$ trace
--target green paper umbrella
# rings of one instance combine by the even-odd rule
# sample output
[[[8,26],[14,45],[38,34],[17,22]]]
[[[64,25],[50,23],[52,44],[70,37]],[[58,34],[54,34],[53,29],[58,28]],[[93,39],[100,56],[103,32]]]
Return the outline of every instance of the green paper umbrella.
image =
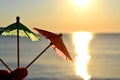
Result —
[[[14,23],[1,30],[0,29],[0,34],[3,35],[17,35],[17,55],[18,69],[19,67],[19,62],[20,64],[19,55],[19,36],[30,38],[32,41],[37,41],[41,39],[34,33],[30,30],[24,25],[21,23],[20,22],[20,18],[18,17],[16,17],[16,23]]]

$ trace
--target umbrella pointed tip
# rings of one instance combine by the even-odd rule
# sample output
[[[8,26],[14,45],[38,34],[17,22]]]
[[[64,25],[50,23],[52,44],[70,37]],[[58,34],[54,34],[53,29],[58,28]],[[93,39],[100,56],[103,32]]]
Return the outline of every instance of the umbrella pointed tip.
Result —
[[[66,60],[73,62],[73,59],[71,57],[67,57]]]
[[[61,33],[58,35],[62,37],[64,35]]]
[[[39,30],[37,28],[33,28],[35,30]]]
[[[16,22],[19,22],[20,21],[20,17],[18,15],[16,18]]]

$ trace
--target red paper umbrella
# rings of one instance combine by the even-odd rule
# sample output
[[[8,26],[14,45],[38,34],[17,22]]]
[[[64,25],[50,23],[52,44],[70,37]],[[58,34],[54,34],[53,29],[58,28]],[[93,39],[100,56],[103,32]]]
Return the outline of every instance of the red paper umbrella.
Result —
[[[37,59],[51,46],[52,46],[58,55],[59,55],[63,58],[67,60],[73,61],[72,60],[72,59],[66,47],[63,42],[62,38],[62,34],[56,34],[45,30],[37,29],[39,28],[34,28],[34,29],[44,36],[48,39],[49,39],[50,43],[37,57],[25,68],[28,68],[35,60],[36,62],[36,58]]]

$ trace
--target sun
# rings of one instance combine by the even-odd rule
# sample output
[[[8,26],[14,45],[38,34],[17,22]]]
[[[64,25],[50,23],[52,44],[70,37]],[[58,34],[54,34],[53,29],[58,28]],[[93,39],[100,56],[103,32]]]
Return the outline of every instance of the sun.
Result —
[[[77,6],[82,7],[88,5],[90,2],[90,0],[73,0],[73,3]]]

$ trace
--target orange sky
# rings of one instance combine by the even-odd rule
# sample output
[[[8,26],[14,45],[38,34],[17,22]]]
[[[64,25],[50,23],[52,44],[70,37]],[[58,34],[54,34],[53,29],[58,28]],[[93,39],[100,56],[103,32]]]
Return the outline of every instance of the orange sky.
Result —
[[[61,32],[70,33],[76,31],[81,31],[100,32],[120,32],[120,0],[90,0],[90,3],[86,5],[81,7],[76,5],[77,4],[73,3],[73,0],[11,0],[3,0],[1,1],[0,2],[0,14],[1,12],[0,19],[0,26],[7,26],[10,24],[15,22],[15,18],[16,16],[20,16],[21,18],[21,23],[31,28],[36,27],[43,29],[44,29],[55,32]]]

